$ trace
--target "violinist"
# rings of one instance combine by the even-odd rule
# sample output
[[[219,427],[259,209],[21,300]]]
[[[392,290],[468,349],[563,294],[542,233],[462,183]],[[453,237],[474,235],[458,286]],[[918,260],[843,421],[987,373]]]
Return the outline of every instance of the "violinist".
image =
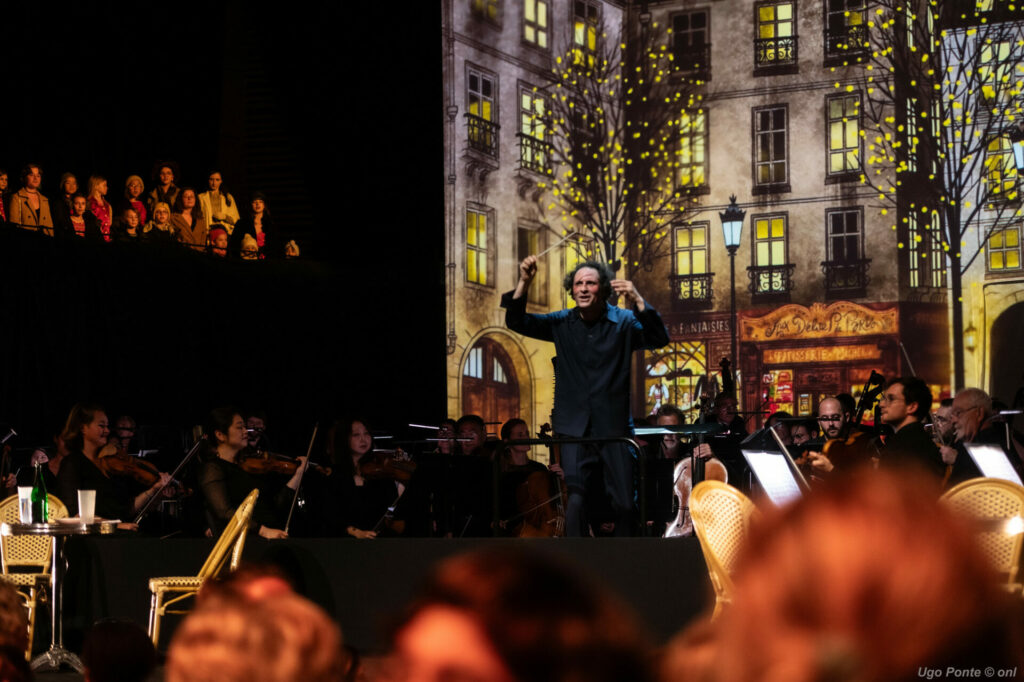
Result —
[[[923,421],[929,414],[932,402],[932,393],[925,382],[915,377],[892,379],[885,388],[881,398],[881,420],[893,428],[894,434],[886,440],[880,464],[888,468],[902,468],[912,467],[925,471],[936,479],[943,478],[945,468],[935,444],[925,430]]]
[[[845,471],[870,461],[873,449],[869,446],[867,433],[852,429],[850,412],[837,397],[823,399],[819,404],[817,420],[821,428],[825,443],[821,451],[808,451],[808,460],[812,468],[819,473],[826,474],[835,471]]]
[[[66,506],[70,515],[75,516],[78,511],[77,491],[81,489],[96,490],[95,514],[100,518],[127,520],[142,508],[171,478],[165,473],[160,473],[155,483],[141,492],[137,492],[138,483],[128,477],[112,476],[105,472],[100,462],[99,451],[106,445],[110,434],[108,418],[101,406],[88,403],[78,403],[71,409],[62,435],[67,445],[69,453],[62,464],[57,478],[55,493]]]
[[[819,432],[816,420],[811,419],[807,419],[793,423],[790,427],[790,435],[793,445],[800,446],[818,437]]]
[[[261,488],[253,516],[253,526],[261,537],[272,539],[287,538],[288,534],[283,529],[286,516],[304,468],[306,457],[299,457],[295,472],[285,485],[275,490],[266,490],[266,485],[257,477],[243,470],[236,462],[239,452],[248,444],[246,424],[240,412],[229,407],[212,410],[207,430],[208,450],[206,459],[199,464],[198,481],[203,498],[209,527],[213,535],[219,535],[231,518],[238,506],[253,489]]]
[[[334,429],[335,436],[330,475],[326,477],[325,493],[322,497],[324,529],[327,535],[367,539],[377,538],[379,523],[404,490],[404,486],[393,478],[376,477],[376,467],[372,467],[374,457],[372,436],[363,419],[349,418],[339,422]]]

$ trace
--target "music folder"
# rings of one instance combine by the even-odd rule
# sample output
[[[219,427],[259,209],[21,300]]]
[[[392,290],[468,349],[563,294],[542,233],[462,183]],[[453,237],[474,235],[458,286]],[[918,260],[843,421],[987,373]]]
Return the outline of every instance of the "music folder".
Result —
[[[1021,478],[1002,447],[994,444],[970,443],[964,443],[965,448],[979,469],[985,477],[1005,480],[1020,485],[1024,485]]]
[[[779,452],[743,448],[742,453],[769,499],[778,507],[784,506],[799,499],[802,495],[801,488],[794,475],[785,455]]]

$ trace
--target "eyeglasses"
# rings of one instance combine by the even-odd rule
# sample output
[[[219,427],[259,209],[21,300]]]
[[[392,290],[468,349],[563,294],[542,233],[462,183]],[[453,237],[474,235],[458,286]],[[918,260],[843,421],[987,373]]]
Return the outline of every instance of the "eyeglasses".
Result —
[[[888,403],[901,401],[905,401],[905,397],[895,396],[891,394],[883,394],[880,399],[880,403]]]
[[[964,409],[956,408],[952,409],[952,417],[959,417],[972,411],[979,408],[977,405],[972,407]]]
[[[842,415],[823,415],[816,418],[820,422],[841,422],[843,418]]]

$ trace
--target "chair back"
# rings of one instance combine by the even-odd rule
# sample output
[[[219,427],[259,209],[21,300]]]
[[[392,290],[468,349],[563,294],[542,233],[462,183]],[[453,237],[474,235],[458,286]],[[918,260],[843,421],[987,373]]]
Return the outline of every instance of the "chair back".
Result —
[[[27,567],[36,569],[41,573],[48,573],[50,565],[52,545],[50,537],[45,535],[21,535],[0,538],[2,545],[2,571],[8,574],[10,567]],[[19,499],[17,495],[12,495],[0,502],[0,523],[20,523]],[[61,500],[52,494],[48,494],[48,521],[65,518],[68,516],[67,509]]]
[[[941,499],[956,512],[977,523],[975,537],[981,548],[993,565],[1007,580],[1007,586],[1013,589],[1021,589],[1018,579],[1022,546],[1024,542],[1021,523],[1024,519],[1024,487],[1002,479],[986,478],[976,478],[962,482],[946,492]]]
[[[236,510],[198,574],[199,579],[206,579],[218,576],[223,569],[230,551],[230,568],[234,570],[240,560],[250,522],[258,495],[258,489],[253,489]]]
[[[707,480],[699,483],[693,488],[689,503],[690,515],[706,561],[717,601],[730,602],[733,589],[732,574],[739,551],[748,534],[750,521],[758,511],[752,501],[736,488],[719,481]]]

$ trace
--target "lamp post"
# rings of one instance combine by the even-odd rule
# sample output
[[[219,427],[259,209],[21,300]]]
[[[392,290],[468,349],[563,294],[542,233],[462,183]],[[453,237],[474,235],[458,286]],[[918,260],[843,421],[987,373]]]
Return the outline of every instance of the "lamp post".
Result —
[[[731,331],[731,357],[734,376],[738,365],[737,348],[738,329],[737,324],[735,271],[735,258],[740,242],[745,211],[741,210],[736,203],[736,195],[731,195],[729,205],[724,212],[720,213],[722,224],[724,242],[730,256],[730,279],[731,301],[730,307]]]

